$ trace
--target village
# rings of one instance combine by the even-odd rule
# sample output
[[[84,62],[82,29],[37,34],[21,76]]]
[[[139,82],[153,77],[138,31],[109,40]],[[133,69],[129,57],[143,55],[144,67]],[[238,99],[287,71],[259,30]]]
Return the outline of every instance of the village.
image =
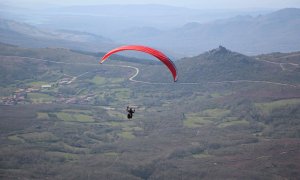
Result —
[[[28,96],[28,94],[33,93],[37,93],[47,95],[49,94],[49,90],[62,86],[65,86],[71,84],[75,79],[76,81],[76,77],[68,76],[69,77],[64,77],[57,82],[52,83],[48,84],[38,85],[34,85],[29,87],[23,88],[19,88],[13,92],[10,96],[2,97],[1,97],[0,101],[0,105],[4,105],[8,106],[22,104],[34,104],[35,102],[31,100]],[[61,93],[55,93],[53,97],[53,92],[52,94],[53,98],[43,103],[54,103],[75,104],[90,104],[95,98],[95,94],[91,94],[79,96],[70,97],[66,97]]]

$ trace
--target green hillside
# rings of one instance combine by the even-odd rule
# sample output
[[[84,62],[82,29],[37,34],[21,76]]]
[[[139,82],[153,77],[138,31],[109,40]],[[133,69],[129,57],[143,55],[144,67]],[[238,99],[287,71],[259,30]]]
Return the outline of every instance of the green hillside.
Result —
[[[299,68],[290,68],[286,70],[282,70],[281,65],[259,60],[255,57],[251,57],[231,51],[221,46],[220,47],[207,52],[198,56],[189,58],[184,58],[175,62],[178,69],[179,76],[178,81],[180,83],[207,83],[211,82],[234,81],[239,80],[262,81],[268,81],[291,84],[299,84],[300,77]],[[170,78],[169,72],[165,71],[163,65],[155,67],[154,71],[150,66],[149,68],[145,67],[139,79],[145,79],[157,82],[167,82]],[[292,62],[299,63],[299,59]],[[269,55],[263,55],[260,57],[266,57]],[[161,74],[158,77],[157,74]],[[266,58],[267,60],[271,58]]]

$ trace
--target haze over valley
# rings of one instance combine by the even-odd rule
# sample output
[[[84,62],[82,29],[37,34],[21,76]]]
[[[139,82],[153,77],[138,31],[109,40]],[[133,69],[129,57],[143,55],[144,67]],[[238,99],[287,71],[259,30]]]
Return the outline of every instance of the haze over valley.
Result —
[[[288,8],[276,10],[271,9],[219,10],[194,9],[163,5],[100,5],[96,6],[70,6],[57,8],[39,9],[24,9],[17,11],[11,8],[5,8],[1,10],[2,18],[1,42],[23,45],[31,47],[37,47],[58,46],[81,50],[94,51],[105,51],[119,44],[142,44],[162,49],[167,52],[176,59],[188,56],[194,56],[219,46],[222,45],[238,52],[250,55],[255,55],[263,53],[296,51],[299,49],[300,9],[294,8]],[[10,35],[15,36],[15,33],[21,37],[15,38],[10,38]],[[25,36],[30,36],[28,40],[24,42]],[[40,42],[31,43],[33,39]]]

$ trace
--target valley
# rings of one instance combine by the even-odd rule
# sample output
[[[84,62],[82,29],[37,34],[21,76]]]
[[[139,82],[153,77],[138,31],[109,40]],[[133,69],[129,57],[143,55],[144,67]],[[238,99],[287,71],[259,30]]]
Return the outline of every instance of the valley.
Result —
[[[0,94],[2,101],[0,108],[0,178],[13,179],[20,177],[27,179],[147,179],[275,179],[299,179],[300,130],[300,88],[299,53],[283,54],[269,54],[250,57],[220,47],[194,57],[181,59],[175,62],[179,72],[179,81],[174,83],[164,66],[158,63],[142,63],[138,60],[119,60],[114,58],[100,65],[96,55],[64,49],[43,48],[39,49],[23,48],[1,44],[0,52],[1,88]],[[133,120],[127,120],[125,108],[129,105],[137,107]],[[8,104],[3,103],[3,99],[12,98],[12,103]]]

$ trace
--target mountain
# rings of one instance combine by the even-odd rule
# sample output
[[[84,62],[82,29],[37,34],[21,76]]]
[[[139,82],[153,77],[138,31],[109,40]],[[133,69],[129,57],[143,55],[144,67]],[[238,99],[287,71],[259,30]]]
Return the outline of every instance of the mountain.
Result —
[[[250,55],[265,53],[270,53],[275,51],[286,52],[296,51],[300,49],[300,38],[299,34],[300,28],[300,9],[292,8],[288,8],[264,15],[254,16],[237,16],[232,18],[214,21],[209,23],[199,23],[195,22],[189,23],[179,28],[162,32],[153,36],[153,34],[147,36],[147,33],[140,32],[135,34],[146,34],[141,38],[136,35],[123,31],[125,38],[121,40],[128,43],[132,41],[160,47],[168,48],[186,55],[193,56],[200,52],[203,52],[213,48],[221,44],[236,51]]]
[[[0,19],[0,41],[6,43],[30,47],[60,47],[76,49],[82,50],[97,51],[105,51],[115,46],[115,43],[111,40],[98,35],[93,34],[84,32],[73,31],[67,30],[52,30],[54,31],[47,30],[43,30],[31,25],[10,20]]]
[[[299,59],[293,62],[295,63],[294,67],[287,67],[289,65],[272,63],[274,62],[271,57],[267,58],[269,55],[262,55],[258,58],[244,55],[230,50],[221,46],[194,57],[184,58],[175,62],[178,70],[178,83],[188,83],[192,82],[199,83],[218,82],[243,80],[258,81],[269,81],[283,83],[298,84],[300,78],[299,67],[295,64],[299,64]],[[168,72],[162,70],[166,67],[160,66],[162,67],[157,67],[157,70],[150,69],[146,70],[140,77],[142,79],[144,78],[148,80],[151,79],[159,82],[163,79],[167,80],[171,78]],[[300,57],[299,54],[294,56],[294,60]],[[283,66],[287,66],[286,69],[282,69]],[[298,53],[290,53],[294,55]],[[155,75],[160,73],[160,76]]]
[[[88,32],[103,35],[117,41],[120,36],[123,35],[119,33],[124,30],[134,28],[149,27],[156,28],[160,30],[165,30],[182,26],[184,24],[191,22],[207,22],[222,18],[227,18],[238,15],[246,15],[244,14],[256,15],[262,13],[270,12],[270,10],[260,9],[252,9],[244,10],[231,9],[227,10],[221,9],[200,9],[188,8],[156,4],[135,4],[119,5],[115,4],[97,5],[56,6],[55,8],[51,3],[45,7],[40,7],[37,5],[26,6],[27,8],[21,9],[17,7],[3,5],[0,11],[3,18],[13,19],[17,21],[27,22],[41,28],[61,29],[65,29]]]
[[[196,81],[229,81],[242,80],[265,81],[270,81],[290,83],[299,83],[300,75],[297,71],[286,71],[281,68],[279,64],[273,64],[268,61],[264,61],[264,56],[259,59],[229,50],[222,46],[220,46],[217,48],[209,51],[197,56],[190,58],[186,58],[178,61],[178,65],[182,72],[183,80],[185,81],[194,79]]]
[[[214,81],[229,81],[241,79],[258,80],[265,80],[269,78],[269,74],[272,75],[275,73],[280,71],[280,67],[275,67],[267,63],[255,60],[254,58],[238,53],[231,51],[220,45],[220,47],[209,51],[197,56],[190,58],[186,58],[179,61],[178,62],[179,71],[183,72],[182,73],[182,82],[190,81],[195,82],[203,81],[201,82]],[[275,79],[275,76],[270,78]]]
[[[262,15],[257,12],[245,11],[214,11],[155,5],[151,5],[120,5],[90,6],[78,6],[33,10],[33,12],[25,13],[25,10],[15,12],[8,8],[3,9],[5,17],[17,19],[21,16],[23,21],[35,24],[38,28],[32,26],[28,27],[24,23],[10,22],[2,20],[2,41],[7,43],[25,45],[27,40],[32,47],[49,46],[69,47],[73,49],[78,49],[92,51],[106,50],[115,46],[115,44],[142,44],[158,48],[168,52],[177,59],[188,56],[191,57],[214,48],[221,44],[235,51],[250,55],[275,52],[288,52],[300,50],[300,39],[298,33],[300,29],[300,17],[299,13],[300,9],[294,8],[282,9],[265,15],[266,11],[259,11]],[[69,31],[54,31],[49,29],[66,29]],[[8,28],[7,24],[11,24],[12,29]],[[110,39],[103,37],[95,34],[104,35]],[[46,45],[45,39],[50,41]],[[9,15],[19,12],[13,16]]]

